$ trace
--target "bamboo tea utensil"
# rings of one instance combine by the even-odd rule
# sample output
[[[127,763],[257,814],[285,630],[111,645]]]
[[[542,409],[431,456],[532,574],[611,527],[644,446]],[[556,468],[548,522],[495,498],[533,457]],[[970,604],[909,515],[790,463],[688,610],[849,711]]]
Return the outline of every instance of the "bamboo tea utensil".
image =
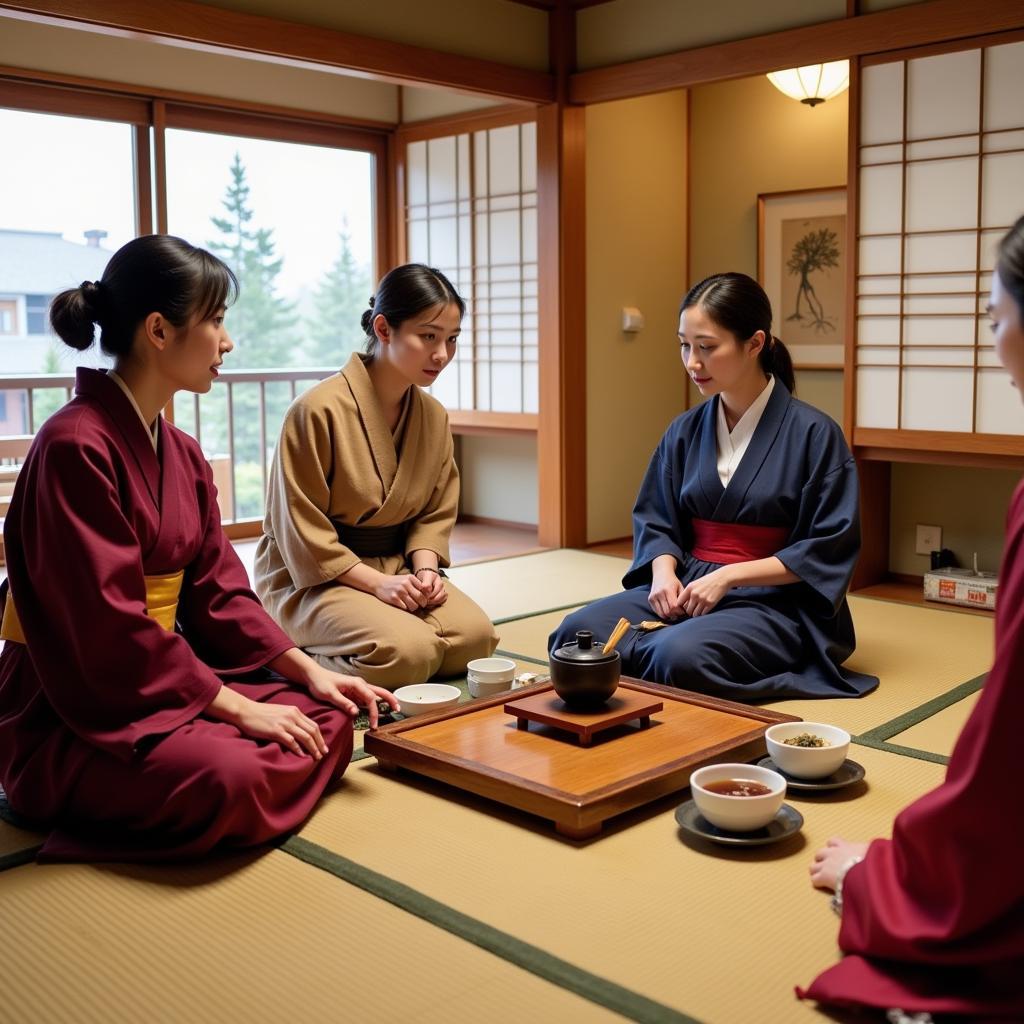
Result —
[[[630,627],[629,621],[623,617],[618,621],[609,638],[604,645],[603,650],[605,654],[611,653]]]
[[[654,631],[665,627],[669,624],[660,620],[645,620],[636,625],[634,628],[644,632]]]

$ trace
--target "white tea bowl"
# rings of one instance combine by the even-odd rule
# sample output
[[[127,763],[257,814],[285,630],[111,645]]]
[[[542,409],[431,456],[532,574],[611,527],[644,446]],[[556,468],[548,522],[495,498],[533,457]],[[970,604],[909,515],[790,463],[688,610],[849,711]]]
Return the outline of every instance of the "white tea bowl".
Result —
[[[786,780],[777,772],[749,764],[728,763],[704,766],[696,771],[689,777],[692,796],[702,816],[713,825],[729,831],[740,832],[753,831],[767,826],[775,817],[782,805],[786,790]],[[769,793],[755,796],[737,796],[715,793],[704,788],[709,784],[725,780],[740,780],[754,782],[768,787]]]
[[[805,722],[789,722],[773,725],[767,729],[765,735],[768,753],[775,765],[783,772],[796,778],[807,779],[823,778],[836,772],[846,759],[851,741],[850,734],[841,728],[821,723]],[[829,745],[820,747],[805,747],[791,745],[783,742],[805,733],[820,737]]]
[[[490,657],[471,660],[467,666],[467,677],[469,693],[474,697],[488,696],[511,689],[515,678],[516,664],[512,659],[501,657]]]
[[[457,704],[461,696],[461,692],[457,687],[446,684],[425,683],[405,686],[395,690],[394,695],[399,701],[402,714],[411,717]]]

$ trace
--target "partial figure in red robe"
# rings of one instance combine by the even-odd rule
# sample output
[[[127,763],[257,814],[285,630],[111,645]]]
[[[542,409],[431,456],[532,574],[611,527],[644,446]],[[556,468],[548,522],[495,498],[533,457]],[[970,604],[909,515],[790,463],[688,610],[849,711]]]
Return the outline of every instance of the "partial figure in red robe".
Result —
[[[57,296],[50,311],[54,329],[72,348],[87,349],[99,323],[103,349],[117,359],[115,371],[78,369],[76,397],[41,427],[18,479],[4,528],[9,577],[0,591],[4,648],[0,656],[0,781],[13,811],[50,829],[40,860],[168,860],[259,844],[292,830],[305,819],[329,782],[345,771],[352,749],[352,718],[363,704],[375,725],[378,698],[398,707],[388,692],[322,668],[301,653],[263,609],[222,529],[211,471],[197,442],[158,415],[177,390],[208,392],[231,342],[224,328],[225,307],[236,286],[230,270],[213,256],[171,236],[148,236],[131,241],[113,256],[101,279]]]
[[[836,891],[833,903],[842,919],[838,942],[846,956],[798,995],[832,1006],[898,1009],[918,1020],[955,1018],[978,1022],[1024,1022],[1024,805],[1019,784],[1024,708],[1024,483],[1016,491],[1010,507],[997,606],[995,660],[978,701],[953,750],[944,784],[906,808],[896,819],[891,839],[862,844],[835,838],[817,853],[811,872],[814,885]],[[1002,241],[989,307],[997,355],[1024,394],[1024,216]]]

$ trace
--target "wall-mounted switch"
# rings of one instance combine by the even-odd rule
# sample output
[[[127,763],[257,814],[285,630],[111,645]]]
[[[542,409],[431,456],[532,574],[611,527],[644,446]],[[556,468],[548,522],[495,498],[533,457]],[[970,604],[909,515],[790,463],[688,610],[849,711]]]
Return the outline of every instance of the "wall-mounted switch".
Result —
[[[939,551],[942,547],[942,528],[938,526],[917,524],[916,529],[915,553],[921,555],[928,555],[933,551]]]

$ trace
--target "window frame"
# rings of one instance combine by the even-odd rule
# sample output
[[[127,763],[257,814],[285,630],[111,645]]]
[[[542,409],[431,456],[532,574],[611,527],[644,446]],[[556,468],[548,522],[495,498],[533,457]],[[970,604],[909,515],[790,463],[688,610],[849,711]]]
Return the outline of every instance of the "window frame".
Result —
[[[395,182],[394,195],[395,209],[393,218],[396,229],[395,255],[397,264],[408,261],[406,225],[408,215],[406,182],[407,148],[410,143],[481,131],[538,121],[537,108],[518,104],[492,108],[485,111],[437,118],[398,126],[395,132]],[[454,433],[480,436],[497,435],[537,435],[540,422],[540,412],[498,412],[481,410],[449,409],[449,419]]]

